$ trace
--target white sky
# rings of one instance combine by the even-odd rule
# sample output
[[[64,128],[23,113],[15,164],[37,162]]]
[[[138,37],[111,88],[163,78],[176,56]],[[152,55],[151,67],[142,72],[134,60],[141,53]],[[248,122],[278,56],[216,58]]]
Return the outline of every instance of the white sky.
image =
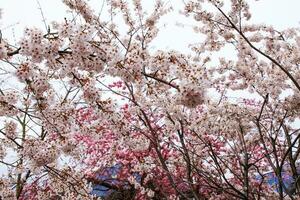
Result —
[[[67,8],[62,2],[62,0],[0,0],[0,9],[2,9],[2,18],[0,21],[0,28],[4,38],[9,38],[12,45],[23,33],[24,27],[38,27],[44,30],[46,29],[42,20],[41,12],[39,8],[39,3],[43,11],[44,16],[48,24],[52,21],[63,21],[65,16],[71,15],[66,12]],[[300,16],[299,12],[300,4],[300,0],[248,0],[252,14],[252,21],[256,23],[263,23],[275,26],[278,30],[291,27],[300,27]],[[174,12],[163,17],[163,24],[167,25],[162,28],[158,36],[155,40],[153,45],[159,49],[173,49],[185,52],[189,52],[188,44],[201,40],[201,36],[197,35],[189,28],[182,28],[175,25],[178,22],[186,24],[193,24],[195,22],[178,14],[178,9],[183,9],[182,0],[164,0],[174,7]],[[90,5],[92,5],[92,9],[98,13],[101,9],[103,0],[89,0]],[[155,2],[155,0],[142,0],[147,11]],[[243,96],[243,94],[238,92],[234,97]],[[225,52],[230,56],[232,52]],[[223,0],[226,2],[230,3],[230,0]],[[228,55],[222,54],[223,57]]]
[[[66,12],[67,8],[62,2],[62,0],[0,0],[0,9],[2,9],[2,18],[0,21],[0,28],[4,38],[9,38],[12,45],[23,33],[24,27],[38,27],[44,30],[46,29],[42,20],[41,12],[39,8],[39,3],[43,11],[44,16],[48,24],[52,21],[63,21],[65,16],[71,15]],[[300,0],[248,0],[252,14],[252,22],[273,25],[279,30],[291,27],[300,27],[300,16],[299,12],[300,4]],[[201,37],[193,32],[190,28],[182,28],[175,25],[178,22],[188,24],[196,23],[194,21],[178,14],[178,9],[183,9],[182,0],[164,0],[174,7],[174,12],[167,15],[162,18],[163,22],[166,26],[162,28],[153,45],[159,49],[173,49],[185,52],[188,52],[188,44],[201,40]],[[101,9],[103,0],[89,0],[90,5],[92,5],[92,9],[98,13]],[[155,2],[155,0],[142,0],[147,11]],[[230,95],[234,98],[242,97],[246,94],[239,92],[235,92]],[[222,52],[222,56],[230,56],[232,52]],[[226,2],[230,3],[230,0],[223,0]]]
[[[4,0],[0,0],[0,8],[2,8],[3,14],[2,19],[0,22],[0,26],[4,37],[13,39],[21,36],[25,27],[28,26],[30,27],[35,26],[45,29],[42,19],[41,13],[39,9],[38,1],[40,4],[47,22],[56,21],[62,21],[66,15],[67,8],[64,5],[61,0]],[[274,26],[279,29],[291,27],[299,27],[300,15],[299,16],[300,0],[262,0],[258,1],[254,0],[247,0],[250,4],[253,15],[252,21],[257,22],[275,25]],[[183,16],[179,16],[176,12],[164,18],[164,22],[168,26],[161,31],[159,36],[156,40],[155,45],[161,46],[162,48],[177,49],[187,49],[188,44],[200,38],[189,29],[185,29],[175,26],[175,22],[187,22]],[[90,0],[93,9],[98,12],[100,11],[103,0]],[[169,0],[169,3],[176,9],[180,8],[182,4],[182,0]],[[143,0],[147,8],[156,1],[153,0]],[[230,0],[224,0],[228,1],[228,4]]]

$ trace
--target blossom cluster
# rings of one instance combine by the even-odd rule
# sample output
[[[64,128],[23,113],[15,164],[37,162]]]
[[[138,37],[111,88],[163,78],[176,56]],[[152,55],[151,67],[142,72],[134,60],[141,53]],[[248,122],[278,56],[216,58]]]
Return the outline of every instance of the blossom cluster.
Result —
[[[201,42],[189,45],[192,53],[161,49],[152,45],[160,29],[159,20],[172,9],[161,0],[155,2],[152,12],[145,11],[141,0],[113,0],[103,4],[111,18],[106,20],[98,17],[85,0],[64,0],[65,5],[74,13],[73,18],[53,23],[46,32],[36,28],[26,28],[17,48],[9,44],[4,38],[0,38],[0,60],[5,72],[14,77],[16,88],[9,86],[0,89],[0,167],[4,166],[7,170],[0,180],[0,199],[101,199],[95,196],[97,187],[107,188],[106,199],[234,199],[299,199],[299,184],[285,184],[283,175],[289,176],[295,183],[299,178],[299,126],[295,121],[299,120],[299,94],[300,34],[298,29],[277,30],[271,26],[250,24],[251,12],[246,0],[231,0],[227,7],[226,1],[216,0],[187,1],[182,13],[193,20],[195,33],[206,37]],[[275,185],[269,185],[270,173],[277,177]],[[125,32],[117,22],[120,19],[124,21]],[[229,50],[231,57],[221,55]],[[4,84],[7,77],[0,74]],[[236,92],[244,97],[235,97]]]

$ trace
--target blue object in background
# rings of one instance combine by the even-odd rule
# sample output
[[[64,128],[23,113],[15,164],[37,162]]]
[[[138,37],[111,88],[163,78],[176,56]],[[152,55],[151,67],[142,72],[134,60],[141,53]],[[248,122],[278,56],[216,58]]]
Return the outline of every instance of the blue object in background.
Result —
[[[121,164],[117,164],[115,165],[107,168],[102,171],[97,177],[97,179],[111,185],[121,185],[126,188],[126,184],[128,186],[128,190],[130,186],[126,183],[116,179],[117,176],[120,172],[122,168],[122,166]],[[91,187],[93,188],[91,194],[95,195],[99,197],[105,197],[109,195],[116,190],[112,189],[100,184],[95,184]],[[134,173],[133,175],[135,178],[137,182],[141,182],[141,175],[137,174],[139,173]]]
[[[120,171],[121,169],[121,165],[119,164],[116,165],[105,169],[97,176],[97,179],[100,181],[105,181],[105,183],[113,185],[117,185],[121,182],[116,179],[115,178]],[[91,187],[93,187],[92,194],[100,197],[104,197],[109,195],[113,190],[105,186],[97,184],[96,184]]]
[[[295,181],[294,177],[293,177],[291,172],[287,170],[282,170],[281,174],[285,188],[284,192],[288,192],[286,191],[293,192],[295,189]],[[262,176],[264,176],[264,182],[268,184],[269,186],[273,188],[278,192],[278,185],[279,181],[277,176],[276,176],[274,172],[268,172],[270,173],[266,173]],[[299,177],[300,174],[300,164],[297,168],[297,173]],[[262,179],[261,176],[257,176],[258,180],[260,180]]]
[[[265,174],[265,179],[268,185],[274,188],[276,188],[277,193],[278,192],[278,188],[277,187],[279,182],[278,178],[273,171],[269,173]],[[293,188],[294,184],[294,179],[290,173],[286,172],[282,172],[281,174],[283,181],[283,183],[287,190],[289,191]]]
[[[120,172],[122,168],[122,164],[116,164],[115,166],[109,167],[105,169],[98,175],[97,179],[100,181],[105,181],[105,183],[107,183],[111,185],[122,185],[126,187],[126,183],[116,179],[117,176]],[[96,185],[92,185],[93,189],[91,193],[97,196],[101,197],[105,197],[115,191],[114,189],[111,189],[105,186],[97,184],[94,184]],[[273,188],[278,192],[278,178],[275,174],[274,172],[264,173],[264,182],[266,182],[269,186]],[[294,189],[294,183],[295,181],[291,173],[286,171],[284,171],[281,173],[284,185],[288,191],[290,191]],[[132,174],[136,178],[137,182],[141,182],[141,175],[137,173]],[[263,178],[259,175],[256,179],[260,180]],[[300,168],[298,168],[298,173],[300,176]],[[129,184],[128,187],[130,187]]]

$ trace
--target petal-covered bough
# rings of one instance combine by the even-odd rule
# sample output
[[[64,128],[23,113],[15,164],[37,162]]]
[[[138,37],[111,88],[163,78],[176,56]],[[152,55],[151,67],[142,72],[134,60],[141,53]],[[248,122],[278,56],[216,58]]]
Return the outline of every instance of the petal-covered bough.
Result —
[[[10,41],[1,34],[0,41],[1,78],[0,97],[0,168],[3,175],[0,180],[0,199],[115,199],[298,199],[300,190],[299,169],[300,140],[298,119],[299,113],[299,88],[300,41],[299,30],[295,28],[279,31],[271,26],[252,24],[249,4],[244,0],[221,1],[217,0],[199,0],[185,2],[181,13],[192,18],[195,33],[206,37],[199,43],[189,45],[193,53],[180,52],[153,47],[154,40],[158,37],[161,26],[159,20],[172,10],[170,3],[159,0],[154,1],[152,10],[146,8],[140,0],[120,0],[104,1],[102,10],[109,16],[106,21],[91,8],[87,0],[63,0],[73,14],[73,18],[53,23],[46,32],[35,28],[27,28],[17,47],[10,45]],[[234,93],[241,94],[239,98],[233,98]]]

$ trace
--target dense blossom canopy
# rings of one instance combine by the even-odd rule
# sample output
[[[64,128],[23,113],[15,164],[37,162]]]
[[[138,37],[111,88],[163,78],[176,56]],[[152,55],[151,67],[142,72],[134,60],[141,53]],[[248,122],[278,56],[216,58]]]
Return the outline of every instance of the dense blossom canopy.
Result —
[[[164,0],[156,0],[153,10],[145,10],[140,0],[113,0],[105,2],[109,19],[105,21],[83,0],[62,0],[74,14],[74,18],[50,24],[47,31],[28,27],[16,47],[2,34],[0,40],[1,80],[12,76],[16,87],[6,84],[1,85],[0,96],[1,135],[0,140],[0,166],[6,171],[0,179],[0,200],[93,199],[215,199],[300,199],[299,163],[300,139],[298,118],[300,111],[300,33],[298,28],[279,30],[265,24],[252,24],[250,9],[246,0],[197,0],[185,1],[180,13],[193,21],[195,32],[204,38],[200,43],[190,44],[192,54],[150,46],[159,33],[159,19],[173,10]],[[105,197],[99,197],[91,189],[101,186],[110,190]],[[235,99],[229,97],[234,91],[246,95]],[[117,168],[119,172],[108,175],[109,169]],[[117,21],[121,16],[125,30]],[[270,184],[270,173],[275,179],[274,183]]]

